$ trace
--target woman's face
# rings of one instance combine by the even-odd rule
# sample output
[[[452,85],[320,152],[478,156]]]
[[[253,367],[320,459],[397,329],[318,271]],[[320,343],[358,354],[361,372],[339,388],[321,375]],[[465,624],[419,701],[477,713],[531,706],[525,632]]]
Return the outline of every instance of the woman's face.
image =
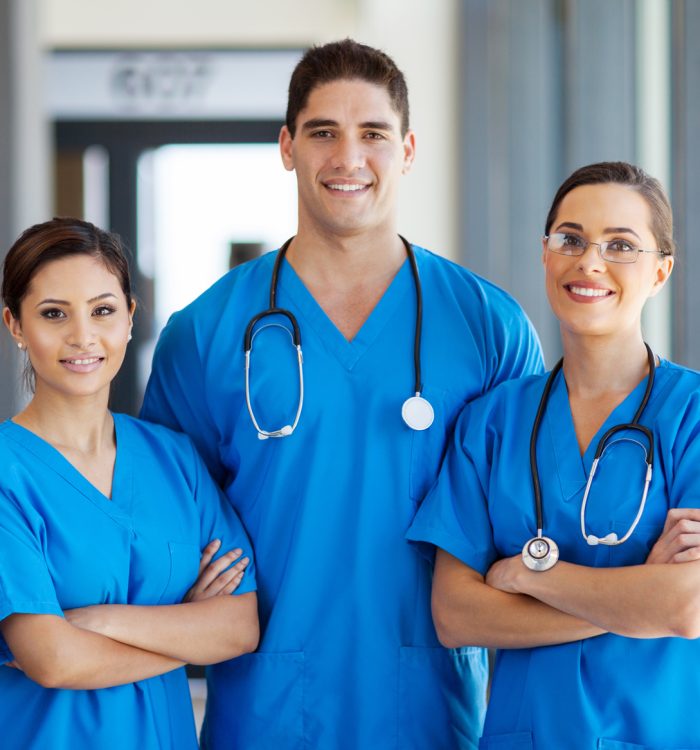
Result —
[[[614,335],[622,333],[638,334],[641,328],[641,313],[646,300],[662,288],[672,270],[673,257],[640,252],[635,263],[619,263],[603,260],[596,245],[589,245],[582,256],[566,256],[548,250],[544,239],[543,258],[547,293],[552,310],[560,322],[563,332],[584,335]],[[613,183],[580,186],[569,192],[562,201],[549,232],[572,235],[594,244],[619,240],[645,250],[657,250],[658,246],[651,229],[651,213],[645,198],[633,188]]]
[[[85,255],[74,255],[47,263],[32,278],[29,289],[21,303],[19,320],[13,318],[8,309],[4,309],[4,319],[14,338],[25,347],[36,376],[36,394],[60,394],[64,396],[92,396],[107,392],[123,361],[132,323],[134,304],[129,307],[118,278],[97,258]]]

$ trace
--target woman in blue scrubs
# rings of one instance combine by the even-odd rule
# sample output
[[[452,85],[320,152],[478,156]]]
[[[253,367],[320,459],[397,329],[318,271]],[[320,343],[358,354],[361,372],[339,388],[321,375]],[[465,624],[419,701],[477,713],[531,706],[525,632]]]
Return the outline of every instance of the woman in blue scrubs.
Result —
[[[58,219],[27,229],[7,254],[3,280],[4,320],[19,350],[25,351],[35,395],[23,411],[0,426],[0,720],[3,747],[62,750],[189,749],[198,747],[183,663],[215,663],[254,649],[258,638],[257,605],[249,542],[237,516],[221,496],[187,437],[107,410],[110,385],[123,360],[134,314],[126,259],[117,237],[76,219]]]
[[[433,614],[440,640],[447,646],[478,645],[499,649],[481,748],[594,750],[700,749],[697,703],[700,684],[700,509],[700,374],[649,354],[643,339],[641,317],[645,302],[664,286],[674,265],[671,208],[658,182],[633,165],[605,162],[578,169],[559,189],[546,222],[542,254],[548,298],[562,330],[563,367],[551,377],[549,397],[542,399],[548,374],[507,382],[464,409],[438,480],[415,517],[408,537],[437,546],[433,587]],[[587,482],[601,438],[615,425],[627,425],[604,440],[593,480]],[[533,477],[540,483],[542,519],[538,524]],[[532,445],[535,471],[531,471],[530,436],[540,405],[542,409]],[[653,442],[653,474],[646,490],[647,467]],[[628,426],[640,410],[639,424],[649,432]]]

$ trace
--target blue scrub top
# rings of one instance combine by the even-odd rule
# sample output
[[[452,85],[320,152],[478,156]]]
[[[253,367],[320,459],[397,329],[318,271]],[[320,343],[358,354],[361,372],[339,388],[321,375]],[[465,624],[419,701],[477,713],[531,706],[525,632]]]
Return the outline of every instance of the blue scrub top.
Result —
[[[413,352],[416,299],[412,274],[407,260],[355,338],[348,343],[285,260],[280,269],[278,305],[291,310],[301,326],[305,385],[303,412],[296,432],[282,439],[259,440],[245,405],[243,338],[250,317],[267,308],[274,252],[232,271],[186,309],[173,316],[159,340],[142,415],[189,433],[242,519],[256,549],[262,638],[258,652],[209,669],[209,694],[202,746],[218,750],[241,748],[423,749],[472,748],[481,729],[485,699],[486,661],[482,649],[446,650],[439,646],[430,617],[431,566],[403,540],[419,502],[436,477],[446,442],[461,405],[501,381],[541,369],[540,344],[520,308],[508,295],[469,272],[422,249],[415,248],[424,296],[422,360],[425,396],[435,408],[435,422],[426,432],[412,432],[401,419],[402,402],[414,392]],[[251,367],[252,402],[260,427],[271,430],[293,422],[299,395],[298,367],[286,319],[263,322],[254,340]]]
[[[33,433],[9,420],[0,425],[0,621],[13,613],[62,615],[63,610],[95,604],[178,604],[197,576],[201,549],[214,537],[222,540],[221,552],[240,546],[250,556],[250,544],[240,522],[208,474],[190,440],[167,429],[114,414],[117,448],[111,501],[102,494],[55,449]],[[44,748],[55,750],[194,750],[197,746],[192,707],[184,668],[131,684],[99,690],[44,689],[16,669],[0,666],[0,745],[9,749]],[[255,590],[255,573],[252,561],[236,594]],[[0,665],[14,658],[0,635]]]
[[[697,705],[700,694],[700,642],[677,638],[637,639],[609,634],[561,645],[499,651],[481,748],[595,750],[691,750],[700,748]],[[558,542],[561,560],[593,567],[611,567],[642,564],[662,530],[669,507],[700,507],[700,374],[664,361],[657,369],[653,392],[640,422],[652,430],[655,441],[654,471],[644,514],[629,540],[618,546],[588,546],[580,531],[580,509],[586,482],[599,438],[612,426],[630,422],[644,394],[646,379],[612,412],[581,458],[562,373],[556,377],[538,438],[537,457],[543,499],[544,533]],[[437,545],[484,575],[497,559],[519,554],[525,542],[536,534],[536,525],[529,459],[530,431],[544,386],[544,375],[505,384],[471,405],[462,414],[440,476],[409,530],[408,539]],[[614,530],[622,538],[636,515],[642,495],[645,466],[640,446],[627,440],[616,440],[602,456],[590,493],[586,512],[587,532],[602,536]],[[623,432],[619,437],[636,438],[639,433]]]

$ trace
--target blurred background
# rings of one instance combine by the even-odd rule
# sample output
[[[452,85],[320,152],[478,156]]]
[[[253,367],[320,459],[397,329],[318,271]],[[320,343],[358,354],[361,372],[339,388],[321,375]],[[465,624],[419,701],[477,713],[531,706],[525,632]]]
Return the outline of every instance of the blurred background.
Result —
[[[134,413],[138,410],[155,340],[170,313],[194,298],[232,265],[276,247],[294,232],[296,217],[295,179],[281,167],[276,143],[286,104],[286,88],[291,70],[306,46],[349,36],[388,51],[408,77],[417,160],[403,187],[399,228],[409,239],[467,266],[506,288],[522,303],[540,333],[550,366],[558,355],[558,333],[545,301],[540,262],[540,240],[546,213],[557,184],[578,165],[603,159],[635,161],[661,180],[672,195],[680,253],[671,288],[647,308],[646,337],[661,354],[700,369],[700,339],[692,330],[699,304],[700,262],[691,240],[700,234],[700,3],[695,0],[259,0],[245,2],[234,0],[89,0],[0,0],[0,244],[3,254],[23,228],[54,215],[78,215],[121,233],[131,250],[139,308],[133,344],[114,392],[114,409]],[[25,397],[19,390],[17,350],[0,337],[0,419],[16,412]]]

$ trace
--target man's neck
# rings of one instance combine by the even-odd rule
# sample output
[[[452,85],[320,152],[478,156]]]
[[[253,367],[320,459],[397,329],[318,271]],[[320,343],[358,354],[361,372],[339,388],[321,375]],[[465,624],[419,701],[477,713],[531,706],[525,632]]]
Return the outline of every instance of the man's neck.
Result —
[[[352,340],[370,315],[390,285],[406,258],[406,248],[397,233],[379,238],[376,234],[371,237],[321,238],[317,236],[297,235],[293,240],[287,253],[287,259],[321,308],[348,341]]]
[[[300,232],[293,240],[287,253],[287,259],[305,284],[310,287],[329,287],[337,289],[350,289],[361,283],[366,284],[369,279],[376,279],[381,285],[385,279],[393,277],[406,259],[406,248],[396,232],[377,233],[370,236],[364,235],[338,237]]]

